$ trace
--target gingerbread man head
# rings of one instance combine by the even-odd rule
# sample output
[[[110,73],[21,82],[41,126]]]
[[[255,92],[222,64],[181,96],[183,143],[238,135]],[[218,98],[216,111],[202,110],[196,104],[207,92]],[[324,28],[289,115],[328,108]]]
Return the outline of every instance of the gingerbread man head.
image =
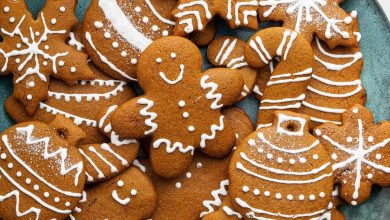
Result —
[[[200,147],[204,152],[212,156],[221,157],[229,153],[234,144],[234,133],[228,123],[220,112],[222,107],[233,103],[240,95],[243,84],[243,79],[238,71],[222,68],[212,69],[201,74],[202,60],[201,55],[197,47],[189,40],[179,37],[166,37],[156,41],[147,48],[141,56],[137,67],[139,83],[144,90],[145,94],[129,101],[118,108],[111,117],[111,123],[114,131],[123,138],[141,138],[147,136],[152,136],[150,152],[152,167],[157,174],[164,177],[174,177],[184,172],[191,161],[195,149]]]

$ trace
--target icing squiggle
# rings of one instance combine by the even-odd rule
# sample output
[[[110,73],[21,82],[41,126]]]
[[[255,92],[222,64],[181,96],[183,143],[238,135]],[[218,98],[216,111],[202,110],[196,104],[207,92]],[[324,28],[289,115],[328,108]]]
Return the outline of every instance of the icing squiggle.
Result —
[[[113,189],[112,194],[113,199],[122,205],[126,205],[130,203],[130,198],[127,198],[123,199],[119,198],[118,194],[116,190],[114,190]]]
[[[212,17],[211,13],[209,10],[207,2],[203,1],[191,1],[191,2],[178,5],[178,9],[182,12],[177,13],[174,17],[181,18],[187,16],[191,17],[190,18],[180,21],[179,24],[185,24],[187,25],[184,31],[189,34],[193,31],[194,31],[193,22],[192,16],[195,16],[198,27],[196,28],[199,30],[203,30],[203,25],[201,17],[200,12],[195,10],[189,11],[182,11],[185,9],[189,7],[196,6],[202,6],[205,12],[206,17],[207,19],[211,19]]]
[[[205,148],[206,146],[206,140],[211,140],[215,139],[217,130],[218,131],[222,131],[224,128],[224,116],[220,116],[219,121],[219,125],[213,124],[212,124],[210,129],[211,133],[210,135],[203,133],[201,136],[200,146],[201,148]]]
[[[142,115],[144,117],[148,117],[150,118],[145,119],[145,124],[151,128],[149,130],[144,132],[145,135],[147,135],[151,134],[156,130],[158,126],[157,124],[152,121],[157,118],[157,113],[147,111],[149,110],[153,107],[154,103],[153,101],[145,98],[141,98],[137,100],[137,104],[146,105],[145,107],[140,110],[140,115]]]
[[[2,202],[12,197],[13,195],[15,198],[15,208],[16,216],[18,217],[22,217],[27,215],[31,213],[35,213],[36,217],[35,219],[38,220],[40,215],[41,209],[34,207],[32,207],[27,210],[23,212],[20,211],[20,193],[18,190],[14,190],[9,193],[5,195],[4,196],[0,195],[0,202]]]
[[[160,72],[159,74],[162,79],[167,83],[172,85],[176,84],[182,80],[183,79],[184,71],[185,66],[182,64],[180,64],[180,73],[179,73],[177,78],[175,80],[171,80],[167,78],[164,72]]]
[[[203,201],[203,206],[208,209],[208,211],[204,211],[200,214],[200,218],[214,211],[213,205],[214,206],[219,207],[222,203],[221,199],[219,196],[228,196],[227,187],[229,184],[229,180],[227,179],[220,182],[220,188],[211,192],[212,197],[213,195],[214,200],[209,200]]]
[[[195,154],[194,153],[195,148],[192,146],[187,146],[185,149],[182,143],[178,142],[174,142],[172,146],[171,145],[171,141],[167,139],[162,138],[155,141],[154,140],[153,146],[154,148],[158,149],[163,142],[166,146],[166,149],[167,153],[172,153],[178,149],[181,153],[186,153],[191,152],[191,155]]]
[[[212,103],[210,107],[212,108],[210,109],[218,109],[224,106],[222,105],[224,104],[218,104],[218,103],[222,98],[222,94],[220,93],[216,93],[216,92],[218,88],[218,84],[211,82],[206,83],[206,79],[207,80],[211,77],[207,75],[204,75],[201,79],[201,87],[204,89],[212,89],[206,94],[206,98],[210,100],[213,99],[215,99]]]

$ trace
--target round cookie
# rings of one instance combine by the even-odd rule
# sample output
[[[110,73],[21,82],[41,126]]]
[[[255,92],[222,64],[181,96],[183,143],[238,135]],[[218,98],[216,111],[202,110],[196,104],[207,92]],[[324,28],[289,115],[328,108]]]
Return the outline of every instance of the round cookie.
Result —
[[[152,138],[150,149],[151,164],[155,173],[163,177],[175,177],[185,172],[191,162],[195,149],[198,148],[207,154],[214,157],[223,157],[229,154],[234,144],[235,136],[228,122],[220,112],[221,108],[232,104],[238,99],[243,85],[242,75],[233,70],[222,68],[211,69],[201,73],[202,63],[202,58],[198,48],[189,40],[179,37],[166,37],[155,41],[141,54],[138,66],[138,77],[140,85],[145,92],[145,94],[129,101],[120,106],[112,115],[111,122],[113,129],[120,137],[138,139],[148,136]]]
[[[280,60],[276,66],[268,82],[264,92],[263,98],[260,105],[260,113],[258,116],[257,124],[262,127],[271,125],[275,110],[288,110],[295,111],[301,107],[301,102],[305,97],[306,90],[313,70],[314,55],[311,46],[302,35],[292,30],[280,27],[272,27],[260,31],[253,35],[247,43],[245,49],[245,58],[249,65],[255,68],[261,68],[269,64],[275,58],[280,57]]]
[[[76,144],[85,136],[84,132],[69,120],[61,116],[57,116],[49,125],[41,122],[27,122],[16,125],[7,129],[1,135],[0,154],[0,219],[63,219],[70,214],[81,198],[85,180],[84,169],[81,154],[77,151]]]
[[[97,66],[106,73],[115,78],[128,81],[131,80],[136,80],[136,66],[140,53],[155,40],[164,36],[169,36],[176,22],[171,20],[170,12],[176,4],[175,0],[160,1],[156,0],[135,0],[131,1],[121,0],[92,0],[91,4],[86,12],[83,23],[83,41],[86,51],[94,63]]]
[[[332,159],[332,167],[334,171],[335,179],[335,183],[340,184],[340,197],[352,205],[357,205],[367,200],[370,196],[372,184],[376,184],[382,186],[390,186],[390,160],[388,159],[390,155],[390,122],[386,121],[376,125],[372,113],[367,109],[362,106],[357,104],[345,112],[342,116],[342,125],[338,126],[331,123],[327,123],[314,129],[314,133],[319,139]]]
[[[353,32],[353,27],[352,16],[350,16],[338,5],[343,1],[337,0],[328,0],[324,1],[320,0],[294,0],[286,1],[264,0],[260,0],[258,11],[259,16],[262,21],[283,21],[283,27],[294,30],[302,35],[308,42],[312,42],[314,35],[326,42],[328,46],[332,49],[340,45],[351,47],[355,47],[358,45],[357,40]]]
[[[0,44],[0,66],[2,74],[11,73],[14,75],[13,80],[14,89],[13,96],[22,103],[28,114],[34,114],[38,107],[40,102],[48,97],[48,88],[50,81],[50,75],[65,82],[70,85],[74,84],[78,80],[87,80],[93,78],[93,74],[87,64],[87,55],[67,45],[65,41],[69,34],[71,28],[77,23],[77,19],[74,13],[77,1],[73,0],[67,1],[48,1],[38,15],[36,21],[28,9],[25,1],[0,1],[0,24],[2,41]]]
[[[214,66],[223,67],[227,67],[239,71],[242,76],[244,80],[244,86],[240,96],[239,100],[246,98],[252,91],[256,83],[257,79],[257,75],[256,70],[248,66],[248,64],[245,60],[244,55],[245,42],[241,39],[237,37],[232,37],[224,36],[214,40],[208,47],[207,54],[209,60]]]
[[[78,204],[78,206],[71,215],[71,219],[83,220],[98,219],[132,219],[136,220],[147,219],[151,216],[155,208],[157,200],[157,196],[153,185],[149,178],[135,167],[131,167],[121,174],[105,182],[100,183],[89,188],[85,189],[84,199]]]
[[[285,111],[277,111],[275,115],[273,125],[267,128],[259,129],[247,137],[238,147],[234,153],[229,168],[229,196],[233,204],[234,209],[246,219],[258,218],[275,219],[311,219],[321,216],[326,210],[332,198],[333,184],[333,174],[329,156],[316,138],[309,133],[309,124],[310,120],[307,116]]]

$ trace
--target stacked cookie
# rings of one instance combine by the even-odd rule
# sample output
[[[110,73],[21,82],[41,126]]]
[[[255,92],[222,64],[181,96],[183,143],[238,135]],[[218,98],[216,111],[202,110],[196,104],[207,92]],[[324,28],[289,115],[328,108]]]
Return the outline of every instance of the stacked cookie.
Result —
[[[337,208],[345,202],[354,206],[362,203],[369,198],[372,185],[389,186],[390,179],[390,122],[375,124],[372,113],[364,107],[366,96],[360,77],[363,62],[358,43],[361,38],[356,10],[349,14],[340,8],[338,0],[283,1],[271,0],[144,0],[92,0],[80,26],[74,13],[77,0],[48,0],[36,19],[30,14],[24,1],[0,1],[0,24],[3,41],[0,45],[2,73],[14,75],[14,92],[5,103],[6,112],[17,124],[1,133],[0,152],[0,219],[7,219],[245,219],[346,219]],[[257,31],[246,41],[236,36],[215,37],[218,27],[213,20],[218,15],[233,29],[243,27]],[[260,101],[257,125],[253,125],[247,113],[233,105],[253,95]],[[203,69],[204,60],[198,46],[208,45],[207,57],[213,68]],[[270,21],[283,22],[283,27],[258,28],[259,19],[263,23]]]

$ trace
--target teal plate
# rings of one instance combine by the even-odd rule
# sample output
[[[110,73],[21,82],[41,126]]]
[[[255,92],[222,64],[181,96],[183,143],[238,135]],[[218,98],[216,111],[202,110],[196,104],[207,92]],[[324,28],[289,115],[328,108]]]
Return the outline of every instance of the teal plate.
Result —
[[[390,24],[382,9],[376,0],[345,0],[342,6],[346,11],[358,10],[360,31],[363,37],[360,43],[361,50],[364,56],[364,67],[362,75],[362,80],[368,95],[367,100],[367,107],[373,111],[376,121],[390,120]],[[355,220],[388,220],[390,215],[390,188],[384,188],[374,187],[371,198],[362,205],[355,207],[343,206],[342,210],[348,219]],[[246,40],[254,32],[242,29],[231,30],[221,21],[218,21],[218,35],[234,35],[239,36]],[[0,77],[0,102],[2,106],[8,96],[12,94],[12,76]],[[251,117],[252,121],[255,121],[257,115],[258,103],[253,97],[249,97],[237,105],[244,109]],[[0,108],[0,133],[13,124],[5,112],[4,108]],[[39,0],[27,0],[32,14],[37,14],[44,4],[45,1]],[[81,20],[91,0],[79,0],[79,4],[76,13]],[[205,61],[204,68],[208,68],[210,64]],[[206,53],[203,47],[201,52]]]

